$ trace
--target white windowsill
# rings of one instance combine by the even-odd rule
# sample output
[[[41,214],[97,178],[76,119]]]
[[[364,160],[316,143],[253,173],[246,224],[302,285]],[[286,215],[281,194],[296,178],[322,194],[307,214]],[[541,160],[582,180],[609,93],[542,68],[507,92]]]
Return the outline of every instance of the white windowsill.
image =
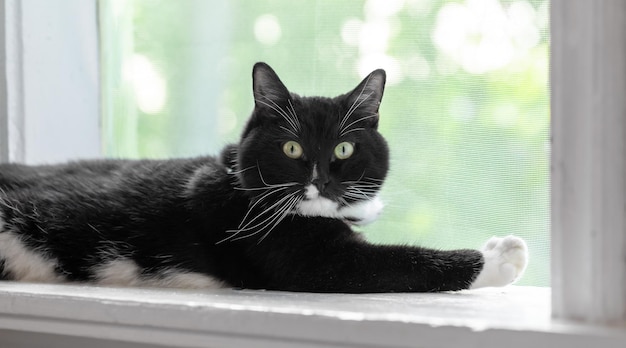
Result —
[[[574,347],[626,347],[626,325],[604,327],[556,321],[550,317],[550,290],[546,288],[520,287],[437,294],[380,294],[370,295],[320,294],[225,290],[209,291],[185,291],[154,289],[129,289],[66,285],[48,285],[1,282],[0,287],[0,343],[2,330],[15,334],[55,334],[45,339],[47,347],[55,337],[75,337],[123,342],[124,347],[130,347],[129,343],[185,347],[409,347],[418,345],[422,347],[462,346],[467,347],[528,347],[532,345]]]

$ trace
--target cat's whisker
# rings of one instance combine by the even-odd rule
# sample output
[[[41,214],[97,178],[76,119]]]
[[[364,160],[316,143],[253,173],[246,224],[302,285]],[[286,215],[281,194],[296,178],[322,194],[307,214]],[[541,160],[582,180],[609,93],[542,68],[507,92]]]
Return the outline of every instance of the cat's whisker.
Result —
[[[270,215],[270,217],[256,224],[257,225],[250,226],[252,223],[274,209],[290,199],[294,197],[297,192],[294,192],[282,198],[267,208],[262,212],[257,215],[242,227],[237,229],[240,231],[246,231],[254,229],[261,225],[262,225],[270,219],[276,214],[275,212]]]
[[[364,169],[358,180],[359,182],[364,178],[366,171],[366,169]]]
[[[268,192],[262,193],[252,198],[250,203],[248,212],[247,213],[242,220],[242,224],[253,209],[258,205],[264,200],[274,194],[277,194],[284,190],[288,189],[290,187],[284,187],[282,188],[268,189],[267,188]],[[288,195],[291,195],[297,193],[297,191],[292,193]]]
[[[229,230],[225,232],[229,233],[233,233],[230,237],[226,237],[232,241],[234,241],[246,238],[261,231],[270,224],[274,221],[280,216],[281,209],[278,209],[272,213],[269,217],[253,226],[246,228],[240,228],[236,230]],[[246,232],[249,231],[257,231],[250,233],[239,236],[242,232]]]
[[[358,108],[358,106],[355,107],[355,106],[361,97],[367,86],[371,77],[371,75],[369,75],[365,81],[364,85],[362,89],[357,97],[349,109],[344,116],[340,124],[340,129],[343,129],[343,127],[347,121],[352,112]]]
[[[348,190],[350,191],[345,191],[345,196],[351,195],[353,198],[357,198],[361,199],[365,198],[370,199],[378,195],[378,191],[372,192],[366,192],[354,190]]]
[[[342,197],[339,197],[337,198],[342,205],[346,207],[352,207],[352,206],[346,199]]]
[[[246,222],[242,221],[238,227],[237,233],[254,229],[262,225],[270,219],[271,219],[277,209],[273,208],[279,207],[283,202],[287,201],[289,197],[283,197],[277,202],[272,205],[271,206],[255,216],[250,220]],[[271,213],[269,217],[264,220],[253,225],[257,220],[261,219],[266,215],[274,210],[274,213]]]
[[[299,131],[301,130],[299,121],[295,113],[289,113],[274,101],[267,97],[264,97],[267,99],[280,110],[282,111],[283,117],[286,117],[286,120],[293,126],[294,130]],[[291,106],[291,100],[287,100],[290,104]],[[289,111],[289,108],[286,109]]]
[[[352,184],[361,182],[365,174],[366,170],[364,170],[358,179],[353,181],[344,181],[340,183],[342,184]]]
[[[353,185],[359,185],[371,187],[381,187],[382,185],[382,183],[369,182],[368,181],[360,180],[355,180],[351,181],[344,181],[340,182],[341,184],[350,186]]]
[[[355,192],[355,193],[360,194],[363,196],[368,198],[369,199],[370,199],[378,195],[378,191],[369,191],[371,192],[365,191],[360,190]]]
[[[363,197],[352,197],[348,195],[345,196],[346,199],[351,201],[354,204],[364,201]]]
[[[233,175],[240,174],[248,170],[255,168],[255,166],[251,166],[244,169],[234,171],[232,170],[228,172],[229,174]]]
[[[369,193],[369,194],[359,190],[348,190],[350,191],[346,191],[346,193],[351,194],[358,196],[365,197],[373,196],[376,194],[373,192]]]
[[[266,190],[274,188],[286,188],[291,187],[298,184],[299,183],[294,182],[292,183],[280,184],[270,185],[272,186],[256,187],[247,188],[241,187],[234,187],[235,190],[244,191],[255,191]]]
[[[352,114],[357,110],[359,106],[365,102],[373,93],[373,92],[364,97],[357,105],[344,116],[344,118],[341,123],[339,128],[342,130],[344,130],[348,127],[345,127],[345,122],[346,124]],[[358,97],[356,101],[355,99],[355,104],[357,100],[358,102]]]
[[[358,131],[362,131],[366,129],[364,128],[355,128],[344,132],[340,134],[340,137],[342,137],[350,133]]]
[[[381,187],[377,185],[350,185],[350,187],[352,187],[360,189],[364,191],[375,192],[376,192],[380,191]]]
[[[352,180],[344,181],[340,182],[343,184],[354,183],[359,183],[374,184],[379,181],[381,186],[385,179],[380,179],[369,177],[365,177],[365,170],[357,180]]]
[[[382,187],[381,185],[376,183],[359,182],[349,185],[348,186],[348,187],[363,188],[365,189],[376,190]]]
[[[281,216],[258,241],[257,244],[260,244],[270,233],[273,230],[297,205],[302,198],[296,197],[293,198],[291,202],[284,211],[284,212]]]
[[[356,200],[371,199],[378,194],[381,188],[381,183],[363,181],[365,170],[358,180],[350,180],[341,182],[341,184],[346,185],[344,195],[345,197]]]
[[[277,112],[288,119],[291,119],[289,114],[278,104],[270,98],[266,96],[262,96],[266,99],[271,103],[273,103],[271,105],[266,103],[262,101],[259,102],[261,102],[265,105],[270,107]]]
[[[373,92],[371,92],[358,102],[358,103],[345,117],[344,121],[342,121],[342,124],[346,125],[345,124],[349,118],[358,108],[362,104],[368,99],[372,96]],[[340,125],[340,129],[341,128],[344,126]],[[355,99],[355,102],[358,101],[358,97],[356,101]]]
[[[296,206],[300,199],[298,196],[294,196],[281,207],[280,211],[280,215],[278,215],[276,219],[270,222],[260,229],[246,237],[251,237],[259,233],[268,228],[266,233],[259,239],[258,243],[260,243],[279,223],[283,221],[286,216],[290,214],[295,206]]]
[[[293,186],[299,184],[296,182],[291,182],[279,184],[268,184],[265,180],[263,176],[259,165],[257,160],[257,167],[259,175],[260,178],[263,184],[267,187],[276,187]]]
[[[256,196],[255,196],[250,200],[256,202],[260,201],[264,199],[272,194],[277,193],[280,191],[288,189],[290,187],[282,187],[278,188],[268,188],[264,189],[267,191],[265,193],[261,193]]]
[[[370,199],[377,195],[377,192],[366,192],[354,190],[355,191],[349,191],[349,193],[354,195],[358,197]]]
[[[254,202],[249,208],[243,219],[238,227],[239,229],[244,224],[248,217],[255,207],[259,204],[265,199],[273,194],[277,193],[282,190],[287,189],[286,187],[282,188],[274,189],[270,191],[260,195],[254,198]]]
[[[260,233],[267,228],[271,224],[273,224],[268,233],[279,223],[284,219],[291,210],[295,201],[299,198],[295,196],[291,196],[289,200],[266,219],[260,223],[252,227],[241,229],[239,229],[239,232],[253,230],[257,230],[255,232],[251,233],[238,237],[231,239],[234,241],[243,239],[251,237]],[[256,229],[259,226],[263,226],[263,227]],[[283,198],[290,197],[288,196]]]
[[[255,101],[260,103],[270,108],[276,112],[281,116],[286,119],[289,119],[289,116],[285,114],[285,112],[278,106],[273,106],[276,105],[272,100],[266,97],[265,98],[267,99],[275,105],[273,105],[258,99],[255,99]]]
[[[344,194],[345,197],[353,198],[358,200],[369,199],[373,198],[374,197],[371,197],[376,195],[376,193],[372,193],[368,194],[359,190],[347,190]]]
[[[345,196],[358,197],[362,198],[362,196],[359,192],[352,190],[347,190],[342,194]]]
[[[237,187],[233,187],[234,190],[243,191],[253,191],[266,190],[270,189],[267,187],[257,187],[251,188]]]
[[[348,189],[355,190],[361,192],[365,191],[368,192],[377,192],[379,191],[379,187],[375,186],[356,185],[353,185],[348,188]]]
[[[346,192],[345,191],[344,196],[348,198],[353,198],[358,200],[362,200],[365,198],[369,198],[368,196],[364,196],[363,194],[352,192]]]
[[[289,133],[295,137],[298,137],[296,133],[295,133],[291,130],[283,126],[281,126],[279,127]]]
[[[289,99],[288,102],[291,109],[291,111],[290,111],[295,120],[298,127],[298,131],[301,131],[301,126],[300,122],[299,117],[298,117],[294,107],[293,106],[291,99]]]
[[[340,136],[344,136],[346,134],[345,131],[349,129],[352,126],[358,123],[368,119],[378,117],[378,114],[373,114],[361,118],[352,122],[346,126],[341,129],[340,134],[341,132]]]
[[[289,123],[289,125],[293,128],[294,132],[297,132],[298,130],[296,123],[296,122],[285,110],[268,97],[264,96],[267,100],[273,104],[273,105],[267,103],[263,101],[257,99],[257,101],[269,107],[275,111]]]

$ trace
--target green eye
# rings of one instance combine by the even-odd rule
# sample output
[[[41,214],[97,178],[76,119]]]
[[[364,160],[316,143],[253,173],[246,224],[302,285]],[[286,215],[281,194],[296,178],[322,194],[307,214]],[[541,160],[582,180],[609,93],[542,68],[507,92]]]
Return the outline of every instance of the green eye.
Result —
[[[344,160],[348,158],[353,154],[354,150],[354,144],[349,142],[342,142],[335,147],[334,153],[337,159]]]
[[[292,159],[296,159],[300,158],[303,154],[303,150],[300,144],[294,141],[287,141],[283,146],[283,151],[287,157],[291,158]]]

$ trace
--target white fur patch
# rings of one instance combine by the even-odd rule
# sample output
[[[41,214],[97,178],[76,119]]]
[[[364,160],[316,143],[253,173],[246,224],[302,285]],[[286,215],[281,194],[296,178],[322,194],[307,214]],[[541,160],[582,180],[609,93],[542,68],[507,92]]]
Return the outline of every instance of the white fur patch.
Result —
[[[309,184],[309,185],[305,187],[305,195],[307,200],[314,200],[318,198],[319,196],[319,191],[315,185]]]
[[[317,168],[317,164],[314,164],[312,172],[312,176],[311,181],[312,181],[318,178],[319,176],[319,174]],[[309,186],[313,186],[314,187],[313,185],[309,185]]]
[[[140,282],[139,275],[140,277],[140,270],[138,266],[134,261],[125,259],[119,259],[106,262],[94,267],[94,272],[98,283],[102,285],[121,286],[138,286]]]
[[[0,216],[0,257],[4,262],[4,267],[5,273],[9,274],[15,280],[31,282],[61,282],[65,280],[63,276],[59,275],[56,271],[57,261],[38,251],[32,250],[26,246],[18,235],[13,232],[3,230],[3,223]]]
[[[200,273],[194,272],[181,271],[176,269],[168,269],[160,274],[159,276],[146,281],[146,286],[178,288],[195,289],[215,289],[225,287],[225,283],[212,277]]]
[[[483,287],[495,287],[504,286],[512,283],[521,277],[527,265],[528,259],[528,252],[526,244],[523,239],[513,236],[508,236],[503,238],[493,237],[487,242],[481,251],[484,258],[484,265],[482,270],[476,279],[471,285],[471,289]]]
[[[340,217],[338,213],[339,204],[319,195],[318,189],[313,185],[308,185],[305,189],[305,195],[307,199],[301,201],[298,205],[297,210],[300,215],[307,216],[316,216],[336,218]]]
[[[361,201],[342,207],[337,203],[319,195],[318,189],[313,185],[309,185],[305,187],[305,195],[306,199],[302,201],[298,204],[297,211],[300,215],[307,216],[316,216],[343,219],[347,220],[351,223],[358,225],[363,225],[368,224],[376,220],[380,215],[384,207],[381,199],[377,196],[370,200]]]
[[[116,286],[143,287],[159,287],[176,288],[199,289],[212,289],[224,287],[224,283],[206,275],[195,272],[184,271],[174,268],[170,268],[154,275],[146,276],[141,274],[141,269],[134,261],[124,258],[109,261],[95,267],[96,282],[101,285]]]
[[[382,212],[384,205],[381,199],[377,196],[370,200],[362,201],[349,205],[351,206],[342,207],[339,212],[344,218],[349,219],[353,223],[357,225],[365,225],[370,223],[376,221]]]

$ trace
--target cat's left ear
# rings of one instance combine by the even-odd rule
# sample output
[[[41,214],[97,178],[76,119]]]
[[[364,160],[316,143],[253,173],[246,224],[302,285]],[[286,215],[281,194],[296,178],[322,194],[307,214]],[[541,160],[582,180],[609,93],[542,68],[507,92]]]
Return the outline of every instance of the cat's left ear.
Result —
[[[386,79],[386,74],[384,70],[378,69],[369,74],[356,88],[347,94],[348,107],[361,111],[361,114],[377,115],[382,98]],[[375,117],[376,125],[378,120],[378,116]]]

